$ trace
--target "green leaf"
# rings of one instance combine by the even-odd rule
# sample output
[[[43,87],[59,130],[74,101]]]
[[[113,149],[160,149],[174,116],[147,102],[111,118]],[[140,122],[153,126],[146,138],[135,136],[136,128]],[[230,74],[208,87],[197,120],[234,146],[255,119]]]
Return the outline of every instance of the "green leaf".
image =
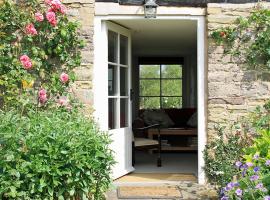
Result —
[[[58,200],[65,200],[63,196],[61,194],[58,198]]]
[[[75,193],[75,189],[73,187],[69,192],[70,196],[73,196]]]

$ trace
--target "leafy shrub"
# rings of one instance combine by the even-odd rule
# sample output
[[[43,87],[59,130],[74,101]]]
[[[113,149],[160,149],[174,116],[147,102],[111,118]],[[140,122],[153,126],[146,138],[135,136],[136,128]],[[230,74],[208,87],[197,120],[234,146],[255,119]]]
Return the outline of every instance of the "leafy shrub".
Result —
[[[242,119],[232,127],[236,130],[232,130],[230,134],[224,134],[224,128],[217,128],[217,138],[209,143],[204,151],[205,167],[204,169],[209,181],[219,187],[224,187],[228,182],[232,180],[232,175],[237,175],[238,169],[234,167],[234,163],[238,161],[243,159],[243,155],[246,154],[246,160],[249,154],[249,161],[258,150],[263,151],[265,156],[268,149],[268,141],[263,139],[258,146],[257,151],[250,147],[248,150],[245,148],[250,146],[255,142],[260,141],[261,134],[258,134],[258,130],[260,132],[267,130],[269,131],[270,123],[270,100],[262,106],[258,106],[254,112],[252,112],[246,117]]]
[[[235,175],[237,175],[237,179],[229,183],[224,187],[222,191],[223,195],[222,200],[233,199],[237,199],[260,200],[270,200],[270,130],[263,130],[258,138],[254,139],[254,144],[250,147],[244,149],[245,154],[243,163],[239,161],[235,163],[239,169]]]
[[[113,162],[112,153],[108,146],[110,142],[108,135],[100,131],[92,121],[78,113],[74,111],[68,112],[63,109],[59,109],[53,111],[29,112],[27,116],[22,116],[15,111],[5,112],[0,111],[0,199],[48,200],[63,199],[70,199],[74,200],[87,199],[102,199],[102,195],[108,188],[111,182],[110,176],[109,176]]]
[[[205,149],[204,154],[205,165],[204,170],[209,181],[213,184],[219,187],[225,186],[231,179],[231,175],[236,173],[237,169],[232,166],[236,161],[240,159],[243,146],[247,145],[247,141],[246,136],[241,136],[241,134],[234,134],[236,133],[226,134],[224,132],[224,127],[220,128],[217,128],[217,139],[213,140],[208,144],[207,144]]]

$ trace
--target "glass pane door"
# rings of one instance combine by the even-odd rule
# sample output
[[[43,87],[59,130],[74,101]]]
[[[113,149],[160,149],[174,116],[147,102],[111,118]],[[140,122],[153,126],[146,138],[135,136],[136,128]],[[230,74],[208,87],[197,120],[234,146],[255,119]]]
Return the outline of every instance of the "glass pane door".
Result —
[[[128,58],[129,53],[128,42],[128,37],[116,32],[112,31],[113,30],[108,30],[108,126],[109,130],[127,127],[129,126],[129,114],[130,110],[129,105],[129,68],[128,63],[129,65]]]

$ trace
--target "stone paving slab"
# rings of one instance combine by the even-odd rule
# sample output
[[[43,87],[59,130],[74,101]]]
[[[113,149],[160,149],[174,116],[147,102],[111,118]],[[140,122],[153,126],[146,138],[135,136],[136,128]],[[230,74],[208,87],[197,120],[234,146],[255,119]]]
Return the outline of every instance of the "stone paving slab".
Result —
[[[148,199],[142,199],[145,200],[218,200],[218,195],[216,191],[213,186],[207,185],[200,185],[196,183],[192,182],[181,182],[161,183],[147,183],[143,182],[145,183],[127,183],[123,184],[122,182],[121,184],[115,183],[114,185],[114,189],[113,189],[106,194],[106,200],[118,200],[117,195],[116,188],[121,185],[121,186],[125,185],[126,186],[131,186],[137,185],[147,187],[147,186],[160,185],[173,185],[173,186],[177,185],[182,193],[182,197],[180,198],[168,199],[152,199],[154,198]],[[133,199],[118,199],[121,200],[133,200]],[[134,200],[138,200],[139,199],[135,199]]]

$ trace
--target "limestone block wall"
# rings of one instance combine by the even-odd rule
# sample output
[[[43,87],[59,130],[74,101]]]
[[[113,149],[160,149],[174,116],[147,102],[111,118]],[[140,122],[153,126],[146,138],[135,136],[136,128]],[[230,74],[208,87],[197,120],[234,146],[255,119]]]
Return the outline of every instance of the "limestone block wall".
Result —
[[[208,140],[216,136],[216,132],[214,129],[215,124],[224,125],[228,125],[243,116],[247,115],[248,112],[253,110],[258,105],[262,105],[266,100],[270,98],[270,73],[264,72],[243,70],[243,64],[236,64],[230,55],[223,55],[223,46],[217,46],[209,36],[208,38],[208,73],[207,77],[208,87],[208,120]],[[237,17],[242,16],[248,16],[256,4],[208,4],[207,11],[207,19],[208,37],[214,29],[232,24]],[[270,3],[264,3],[264,6],[270,8]]]
[[[86,111],[85,109],[86,114],[90,114],[92,112],[93,96],[92,88],[93,66],[93,61],[94,57],[93,54],[94,48],[93,44],[94,24],[94,6],[95,0],[64,0],[65,5],[68,7],[67,15],[73,20],[77,20],[81,25],[80,31],[80,35],[85,41],[86,45],[82,51],[81,50],[82,56],[82,62],[81,66],[75,69],[77,79],[73,87],[73,91],[78,99],[86,106]]]

